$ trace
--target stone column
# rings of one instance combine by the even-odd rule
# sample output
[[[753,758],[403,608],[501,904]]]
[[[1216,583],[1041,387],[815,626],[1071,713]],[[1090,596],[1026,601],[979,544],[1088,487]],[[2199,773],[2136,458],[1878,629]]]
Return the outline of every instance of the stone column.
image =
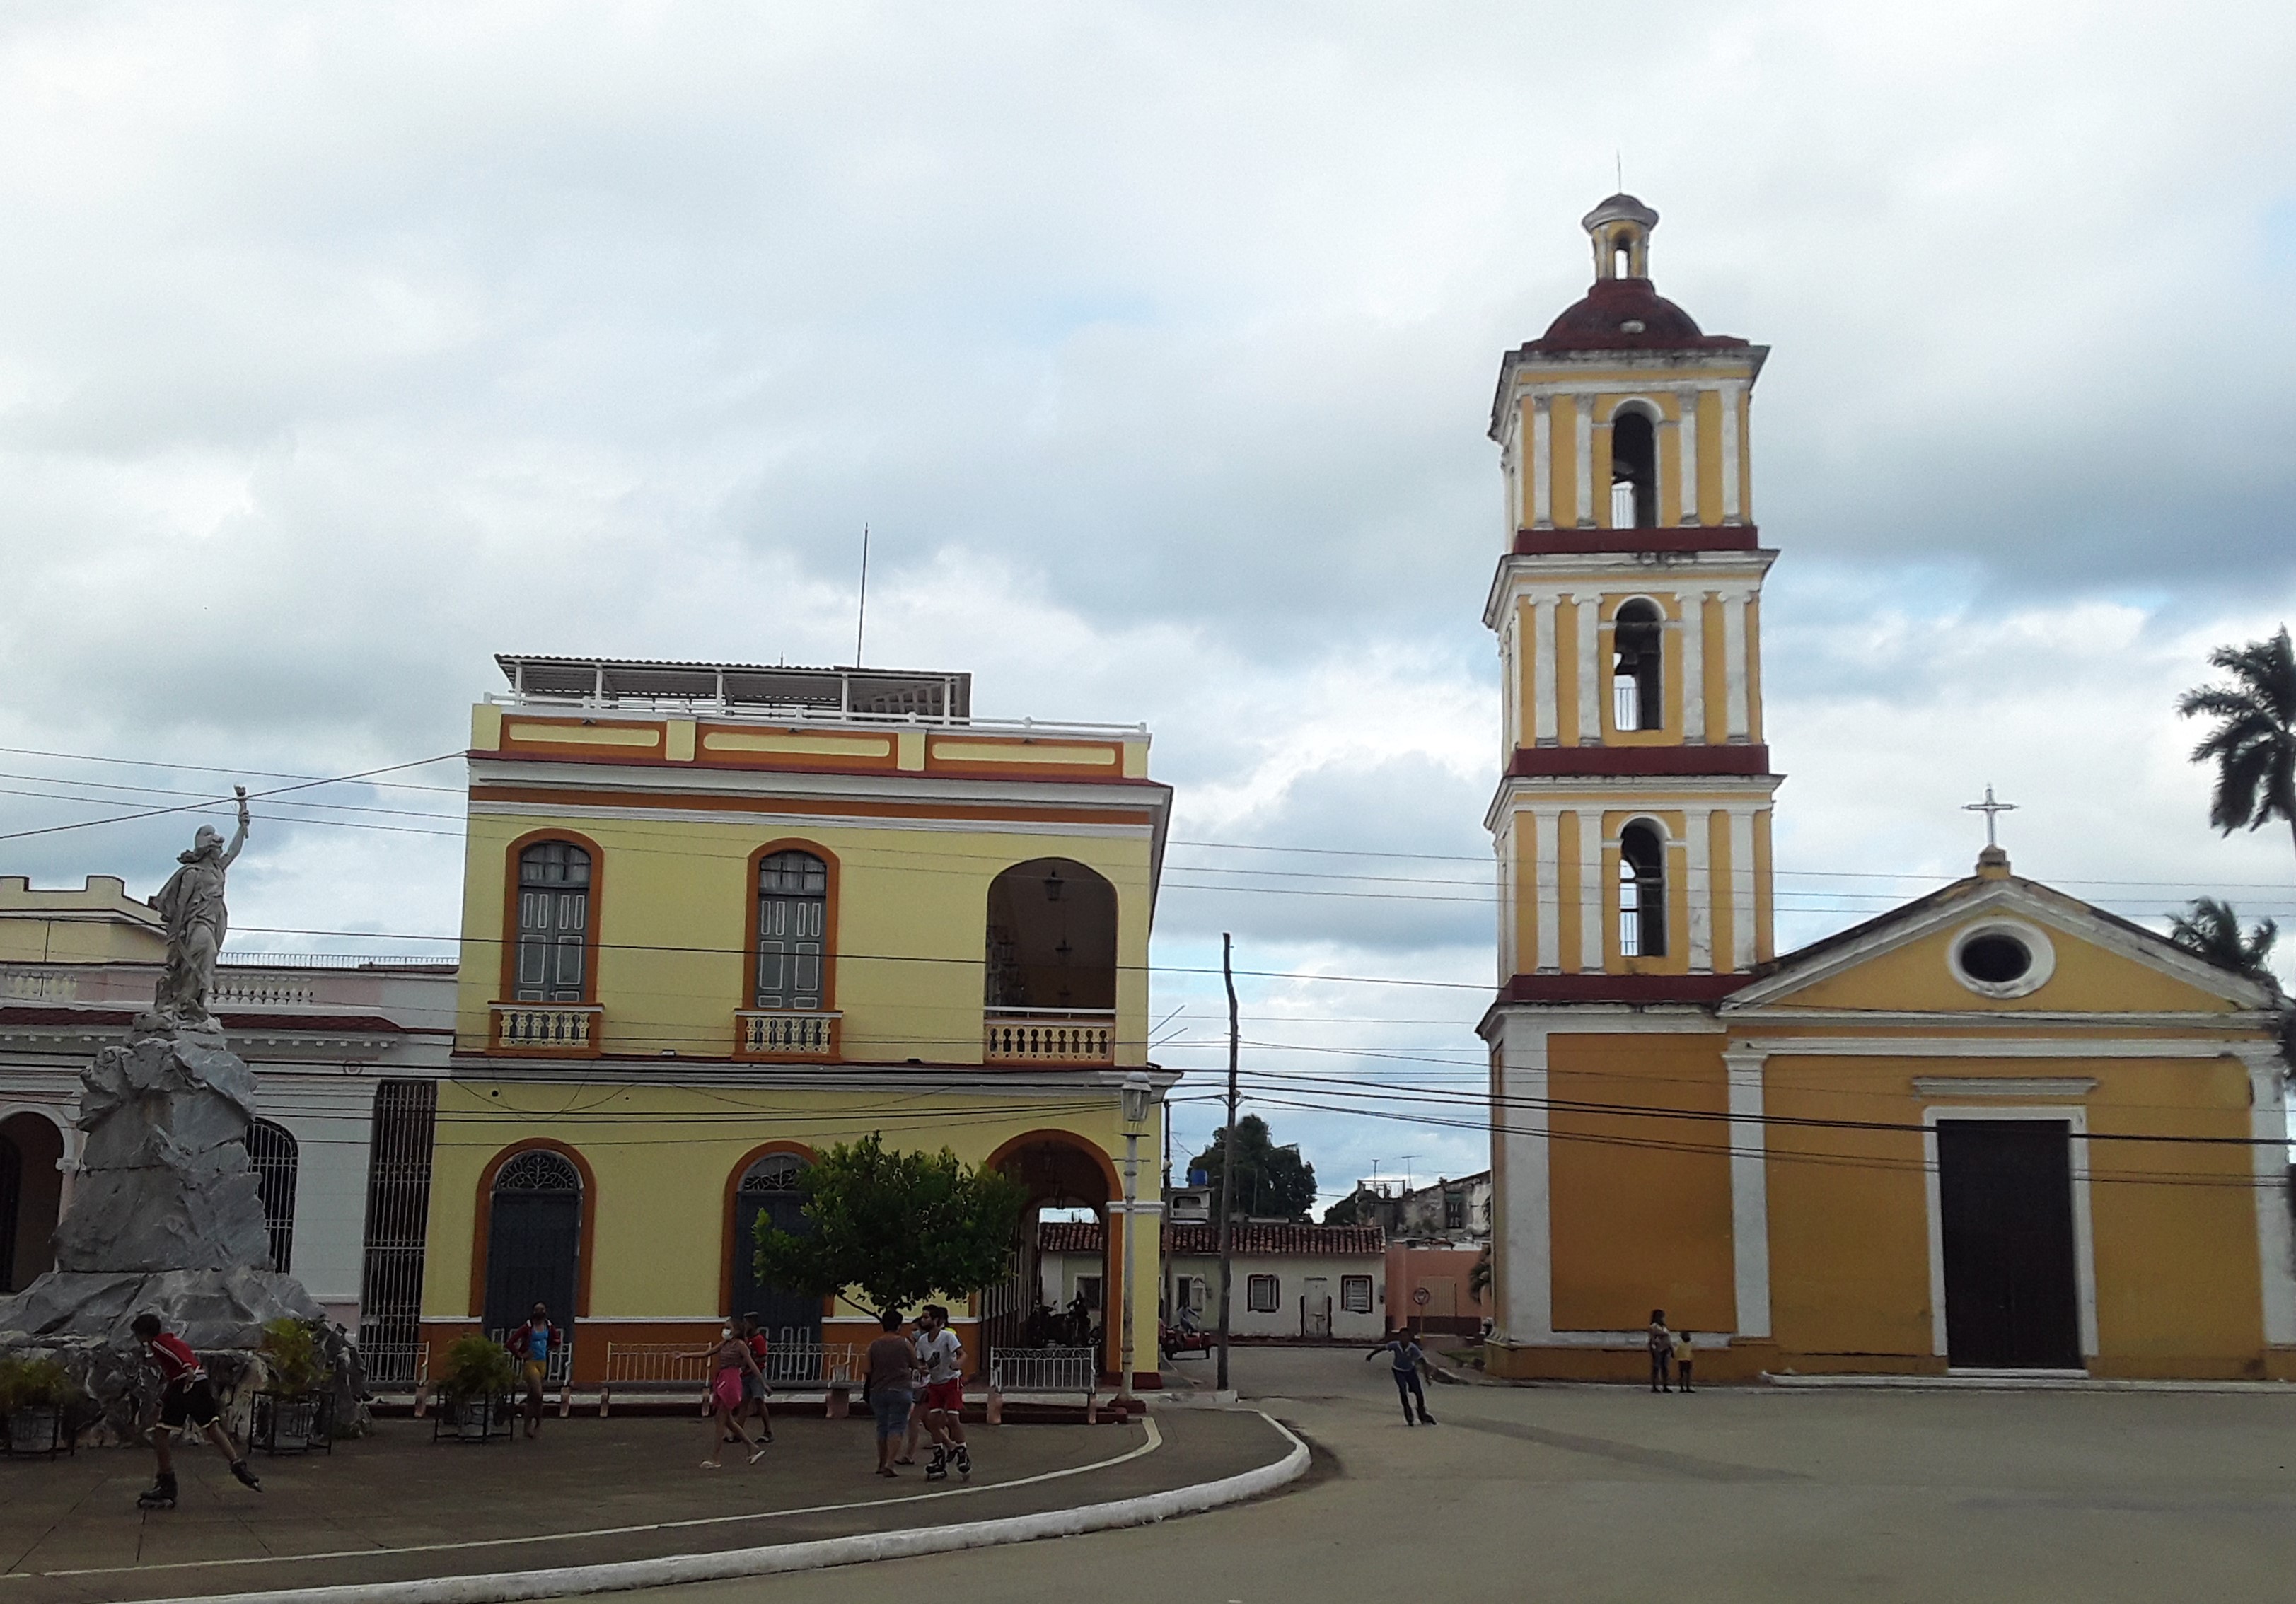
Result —
[[[1707,738],[1704,683],[1704,653],[1703,631],[1705,593],[1701,589],[1683,593],[1678,601],[1682,613],[1680,627],[1683,714],[1683,738],[1686,745],[1704,744]]]
[[[1600,696],[1609,675],[1603,672],[1600,645],[1600,594],[1575,595],[1578,669],[1578,746],[1586,747],[1603,744]]]
[[[1741,493],[1741,462],[1739,417],[1742,389],[1737,382],[1725,385],[1720,390],[1721,413],[1720,463],[1722,482],[1723,523],[1728,527],[1743,523]]]
[[[1545,1029],[1509,1019],[1501,1043],[1503,1093],[1511,1100],[1505,1110],[1506,1196],[1499,1202],[1506,1223],[1508,1252],[1501,1274],[1497,1333],[1504,1342],[1539,1345],[1553,1338],[1552,1256],[1549,1166],[1548,1068]]]
[[[1733,1235],[1737,1336],[1765,1340],[1771,1337],[1769,1252],[1767,1236],[1764,1067],[1764,1052],[1734,1048],[1724,1054],[1729,1090]]]
[[[1730,815],[1730,844],[1732,893],[1732,970],[1749,971],[1756,962],[1755,873],[1753,857],[1753,818],[1751,809],[1732,809]]]
[[[1593,445],[1593,414],[1596,398],[1589,393],[1574,396],[1574,486],[1576,495],[1576,521],[1578,528],[1594,528]]]
[[[2258,1250],[2261,1277],[2263,1338],[2267,1347],[2296,1346],[2296,1272],[2292,1272],[2292,1222],[2288,1201],[2287,1118],[2276,1046],[2267,1043],[2252,1043],[2235,1048],[2249,1074],[2251,1100],[2251,1152]]]
[[[1534,745],[1552,747],[1558,743],[1558,700],[1555,618],[1556,600],[1551,595],[1534,600],[1532,654],[1534,676],[1532,717]]]
[[[1685,809],[1685,847],[1686,856],[1686,890],[1688,904],[1688,963],[1692,973],[1710,973],[1713,968],[1713,952],[1709,815],[1703,809]]]
[[[1739,745],[1748,742],[1750,727],[1749,700],[1750,684],[1746,613],[1746,593],[1736,590],[1722,593],[1726,691],[1726,741]]]
[[[1532,399],[1530,462],[1530,527],[1538,529],[1552,529],[1552,426],[1550,397],[1540,395]]]
[[[1678,520],[1683,527],[1698,527],[1701,523],[1698,492],[1698,459],[1699,391],[1693,388],[1677,393],[1681,417],[1678,425],[1680,446],[1679,454]]]

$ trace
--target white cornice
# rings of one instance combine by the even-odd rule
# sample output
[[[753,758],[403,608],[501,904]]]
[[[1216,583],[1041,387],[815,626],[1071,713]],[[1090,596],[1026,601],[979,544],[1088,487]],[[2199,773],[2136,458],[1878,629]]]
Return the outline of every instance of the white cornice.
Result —
[[[1586,590],[1587,580],[1617,588],[1615,581],[1629,578],[1644,584],[1664,580],[1660,588],[1681,589],[1691,585],[1718,585],[1734,580],[1756,591],[1778,555],[1776,549],[1735,550],[1702,548],[1686,551],[1502,553],[1496,564],[1483,613],[1485,627],[1496,629],[1507,602],[1556,600]],[[1619,531],[1598,529],[1580,532],[1606,536]],[[1575,584],[1568,576],[1586,577]]]
[[[1573,797],[1583,796],[1605,808],[1627,803],[1660,809],[1676,806],[1732,804],[1757,812],[1771,802],[1784,777],[1775,775],[1577,775],[1525,776],[1504,775],[1484,817],[1485,831],[1496,831],[1503,814],[1570,808]]]

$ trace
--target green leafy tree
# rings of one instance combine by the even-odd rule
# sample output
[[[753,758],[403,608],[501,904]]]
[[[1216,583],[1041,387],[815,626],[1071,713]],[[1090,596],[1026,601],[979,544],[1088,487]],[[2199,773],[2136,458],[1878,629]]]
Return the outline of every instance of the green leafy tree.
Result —
[[[2276,939],[2276,922],[2267,917],[2243,934],[2237,912],[2227,903],[2218,898],[2203,897],[2192,901],[2184,913],[2172,915],[2171,941],[2218,966],[2259,979],[2271,980],[2267,965]]]
[[[1279,1217],[1306,1223],[1317,1193],[1313,1166],[1301,1158],[1295,1146],[1275,1146],[1266,1121],[1255,1115],[1245,1115],[1237,1121],[1234,1133],[1237,1157],[1236,1179],[1229,1207],[1234,1216]],[[1216,1132],[1211,1145],[1192,1160],[1192,1166],[1204,1170],[1214,1190],[1215,1207],[1226,1160],[1226,1132]]]
[[[1007,1274],[1027,1198],[1025,1187],[1002,1172],[966,1165],[946,1148],[936,1153],[890,1150],[875,1133],[853,1143],[834,1145],[803,1173],[804,1214],[816,1229],[803,1236],[773,1229],[769,1217],[759,1217],[756,1232],[756,1268],[761,1281],[825,1297],[857,1287],[877,1311],[913,1307],[937,1295],[963,1296],[991,1284]]]
[[[2220,647],[2210,654],[2210,665],[2231,676],[2232,683],[2203,686],[2185,692],[2177,704],[2180,716],[2209,716],[2215,725],[2193,751],[2193,761],[2216,764],[2210,821],[2226,835],[2240,828],[2257,829],[2276,819],[2287,822],[2296,837],[2296,653],[2284,626],[2272,638],[2235,647]]]

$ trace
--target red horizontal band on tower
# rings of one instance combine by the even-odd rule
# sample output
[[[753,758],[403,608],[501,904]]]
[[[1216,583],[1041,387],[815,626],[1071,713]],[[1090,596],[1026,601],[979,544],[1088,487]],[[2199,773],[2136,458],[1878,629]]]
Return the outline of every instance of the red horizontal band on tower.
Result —
[[[1610,1002],[1632,1004],[1685,1003],[1703,1005],[1716,1003],[1758,978],[1752,974],[1611,974],[1593,972],[1572,974],[1515,974],[1498,990],[1497,1003],[1530,1003]]]
[[[1511,777],[1769,776],[1769,753],[1766,744],[1608,747],[1569,746],[1516,748],[1506,773]]]
[[[1529,555],[1695,552],[1752,552],[1759,549],[1759,531],[1755,525],[1611,528],[1519,528],[1513,547],[1513,555]]]

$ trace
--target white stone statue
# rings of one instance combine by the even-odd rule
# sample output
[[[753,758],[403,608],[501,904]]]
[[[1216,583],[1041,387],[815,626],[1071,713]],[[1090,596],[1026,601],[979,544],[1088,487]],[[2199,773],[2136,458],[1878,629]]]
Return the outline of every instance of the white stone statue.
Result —
[[[244,786],[236,786],[238,829],[227,847],[217,830],[203,824],[197,830],[193,848],[179,855],[180,866],[150,903],[165,921],[168,942],[167,963],[156,990],[155,1009],[160,1015],[189,1024],[207,1022],[218,953],[228,930],[225,894],[227,871],[246,843],[250,822]]]

